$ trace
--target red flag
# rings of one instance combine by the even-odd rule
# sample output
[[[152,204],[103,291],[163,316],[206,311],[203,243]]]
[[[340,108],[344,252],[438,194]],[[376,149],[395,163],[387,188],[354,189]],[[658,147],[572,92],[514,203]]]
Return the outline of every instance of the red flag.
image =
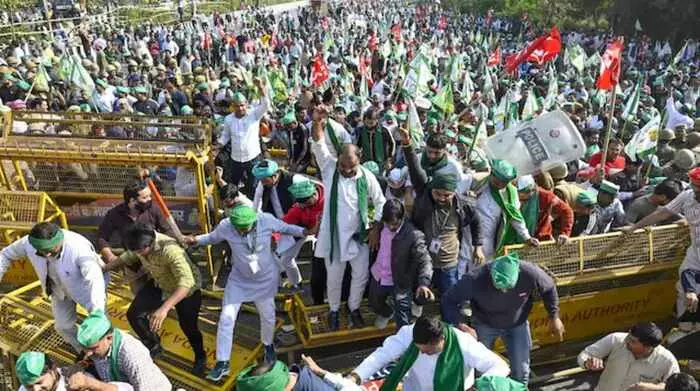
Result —
[[[558,30],[555,25],[549,35],[539,37],[532,42],[515,55],[509,56],[506,60],[506,68],[508,72],[513,73],[520,64],[526,61],[534,61],[539,63],[543,62],[550,61],[560,52],[561,46],[561,38]],[[532,56],[534,52],[536,56]]]
[[[487,65],[489,66],[493,66],[497,65],[501,63],[501,51],[500,47],[497,47],[494,51],[494,52],[489,55]]]
[[[601,72],[597,82],[597,88],[604,90],[611,90],[618,84],[620,71],[620,64],[621,54],[623,47],[623,43],[621,38],[619,38],[609,44],[605,52],[602,57],[601,66]]]
[[[441,30],[445,30],[447,26],[447,19],[445,15],[441,16],[438,25],[438,29]]]
[[[377,36],[375,32],[373,32],[370,37],[369,39],[368,46],[370,50],[370,51],[374,52],[377,48],[378,44],[378,41]]]
[[[321,55],[317,55],[314,60],[312,66],[311,81],[314,86],[319,86],[329,79],[329,71],[327,65]]]
[[[391,27],[391,31],[394,36],[394,37],[397,42],[400,41],[401,37],[401,25],[400,23],[396,23]]]
[[[530,62],[535,62],[540,65],[546,62],[551,61],[561,52],[561,39],[559,31],[556,26],[554,26],[548,37],[544,41],[541,47],[536,49],[529,55],[527,60]]]

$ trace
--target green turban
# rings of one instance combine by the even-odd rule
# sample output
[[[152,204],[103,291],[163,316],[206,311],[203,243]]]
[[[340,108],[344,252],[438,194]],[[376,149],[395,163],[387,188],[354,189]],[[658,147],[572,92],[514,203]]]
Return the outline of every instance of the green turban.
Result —
[[[526,391],[527,389],[524,384],[507,377],[488,375],[484,375],[475,381],[475,387],[476,391]]]
[[[514,253],[496,258],[491,265],[490,272],[494,287],[500,290],[508,290],[513,288],[517,284],[520,269],[519,262],[520,262],[517,253]]]
[[[17,87],[24,91],[28,91],[31,87],[31,85],[27,82],[23,80],[19,80],[21,81],[16,82]]]
[[[229,218],[231,223],[234,227],[243,229],[248,228],[255,224],[257,218],[257,214],[255,210],[251,207],[245,205],[241,205],[232,209],[229,214]]]
[[[457,185],[457,176],[449,174],[447,175],[438,175],[432,178],[428,185],[432,189],[447,190],[445,191],[455,192]]]
[[[576,202],[582,205],[587,207],[591,207],[597,204],[597,196],[592,192],[588,191],[584,191],[580,193],[579,193],[576,198]]]
[[[258,376],[251,375],[251,373],[255,367],[255,364],[243,370],[238,376],[236,383],[236,389],[239,391],[256,391],[260,390],[273,391],[280,391],[284,390],[289,380],[289,375],[287,366],[283,363],[277,360],[272,367],[265,373]]]
[[[509,182],[513,180],[517,177],[517,171],[512,164],[504,160],[497,159],[492,161],[491,165],[492,169],[492,175],[496,178],[504,182]]]
[[[279,166],[275,161],[266,159],[258,163],[253,167],[252,172],[256,179],[260,179],[269,177],[275,174],[279,170]]]
[[[193,109],[189,106],[187,105],[183,105],[180,110],[182,115],[192,115],[193,113]]]
[[[234,104],[239,104],[246,103],[247,101],[246,97],[242,94],[239,92],[238,92],[234,94],[232,98]]]
[[[16,363],[16,372],[19,382],[24,386],[33,385],[41,376],[46,362],[46,358],[45,354],[40,352],[29,351],[21,354]]]
[[[83,346],[87,347],[92,346],[99,342],[107,333],[112,327],[111,323],[104,312],[100,310],[96,310],[89,314],[83,321],[78,328],[77,337],[78,342]]]
[[[289,111],[284,117],[281,118],[281,124],[284,126],[290,125],[296,121],[296,117],[294,112],[293,111]]]
[[[130,92],[130,88],[128,87],[122,86],[118,86],[116,89],[117,93],[122,94],[127,94]]]
[[[311,181],[306,179],[295,183],[289,186],[288,190],[293,197],[293,198],[297,200],[304,199],[311,197],[315,193],[316,189],[315,184]]]
[[[85,112],[91,112],[91,106],[88,104],[84,103],[79,106],[82,111]]]
[[[209,87],[208,83],[204,82],[197,85],[197,89],[201,91],[207,90]]]
[[[133,91],[138,94],[146,94],[148,93],[146,87],[144,86],[138,86],[134,88]]]
[[[362,164],[362,166],[376,176],[380,176],[380,169],[377,163],[373,161],[366,161],[366,162]]]
[[[63,242],[64,236],[63,230],[59,228],[52,238],[44,239],[32,237],[31,235],[27,237],[29,242],[37,251],[44,251],[51,250]]]

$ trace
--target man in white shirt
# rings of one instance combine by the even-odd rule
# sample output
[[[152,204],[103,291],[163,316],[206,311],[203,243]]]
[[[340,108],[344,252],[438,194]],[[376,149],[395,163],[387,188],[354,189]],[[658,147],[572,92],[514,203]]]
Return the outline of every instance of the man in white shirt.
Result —
[[[106,291],[106,278],[101,269],[102,261],[95,251],[93,245],[84,237],[74,232],[62,229],[50,222],[35,224],[30,233],[0,251],[0,282],[11,262],[25,258],[30,260],[45,294],[50,297],[55,321],[54,327],[64,340],[78,352],[83,350],[77,339],[77,320],[76,303],[89,312],[105,309]]]
[[[415,324],[402,327],[396,334],[387,338],[382,345],[369,356],[349,375],[359,384],[395,360],[400,360],[385,380],[385,384],[390,386],[394,383],[403,380],[403,391],[428,391],[444,389],[441,384],[450,385],[449,389],[470,389],[474,384],[474,369],[478,370],[481,375],[507,376],[510,371],[507,363],[496,354],[480,343],[470,334],[443,323],[437,318],[422,316],[416,320]],[[453,366],[446,364],[450,361],[458,365]],[[440,373],[436,368],[443,368]]]
[[[327,293],[330,310],[328,321],[329,328],[336,331],[339,327],[339,313],[342,281],[346,266],[348,261],[352,268],[351,288],[348,303],[352,327],[363,327],[364,323],[359,310],[362,298],[369,276],[369,247],[366,241],[370,234],[370,221],[380,221],[385,200],[380,186],[374,175],[361,166],[358,146],[350,144],[344,144],[338,158],[333,157],[325,143],[323,126],[329,113],[323,108],[317,108],[313,114],[311,149],[320,168],[324,187],[329,192],[325,197],[322,217],[315,254],[316,258],[324,258],[327,271]],[[374,216],[369,216],[369,204],[374,207]]]
[[[664,333],[652,322],[643,322],[632,327],[629,333],[612,333],[585,348],[578,356],[578,364],[583,368],[594,371],[602,371],[599,381],[595,391],[651,391],[656,390],[663,391],[665,387],[665,382],[672,374],[680,372],[675,356],[660,344]]]
[[[270,106],[269,101],[260,79],[255,78],[254,83],[261,95],[260,103],[249,112],[245,96],[240,93],[236,93],[233,98],[234,112],[225,118],[222,132],[218,140],[217,150],[230,143],[231,149],[231,161],[225,171],[226,181],[240,187],[242,181],[244,185],[243,191],[247,196],[252,198],[255,184],[255,179],[251,172],[252,168],[260,159],[261,152],[260,139],[260,121],[267,112]]]

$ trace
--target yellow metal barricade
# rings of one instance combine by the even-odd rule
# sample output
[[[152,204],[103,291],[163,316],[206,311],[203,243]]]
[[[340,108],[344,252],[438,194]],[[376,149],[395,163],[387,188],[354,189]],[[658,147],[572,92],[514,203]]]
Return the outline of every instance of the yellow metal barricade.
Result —
[[[566,327],[566,340],[580,340],[611,331],[624,329],[640,321],[664,319],[672,316],[678,267],[689,244],[689,232],[687,226],[671,225],[640,230],[627,236],[618,233],[572,238],[568,244],[559,246],[552,242],[543,243],[537,248],[516,245],[505,248],[507,253],[518,252],[521,259],[536,263],[555,279],[560,298],[560,316]],[[341,331],[330,332],[327,328],[325,319],[329,309],[327,305],[307,306],[300,295],[296,294],[293,299],[293,305],[289,312],[302,344],[307,347],[325,346],[337,343],[356,341],[392,334],[395,330],[392,322],[385,330],[378,330],[371,326],[360,329],[349,329],[341,320]],[[540,346],[559,342],[548,330],[549,317],[542,302],[537,300],[529,317],[534,344]],[[375,316],[367,305],[363,304],[361,311],[366,323],[371,325]]]
[[[26,111],[4,113],[2,137],[0,141],[0,185],[7,189],[34,190],[47,192],[65,212],[71,228],[83,232],[95,231],[107,210],[123,201],[122,193],[125,186],[147,173],[155,180],[178,225],[183,232],[209,233],[212,223],[206,182],[205,165],[211,170],[210,158],[212,133],[210,122],[203,118],[190,116],[180,117],[131,115],[115,113],[53,113]],[[211,253],[208,248],[205,253],[209,274],[213,274]]]
[[[0,246],[4,247],[28,233],[35,224],[41,222],[54,222],[63,228],[67,228],[67,222],[65,214],[51,198],[45,192],[33,192],[0,190]],[[36,280],[36,275],[30,262],[26,258],[12,263],[10,267],[3,277],[3,283],[19,286]]]

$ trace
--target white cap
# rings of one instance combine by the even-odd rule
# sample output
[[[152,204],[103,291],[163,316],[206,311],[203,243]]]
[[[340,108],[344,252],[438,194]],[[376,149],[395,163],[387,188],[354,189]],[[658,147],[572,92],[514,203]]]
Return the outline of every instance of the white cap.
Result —
[[[403,187],[405,185],[407,177],[407,171],[404,166],[404,169],[394,168],[390,171],[387,177],[387,183],[389,187],[396,189]]]
[[[526,176],[522,176],[517,179],[516,187],[518,191],[522,191],[527,189],[535,185],[535,181],[533,177],[530,175],[524,175]]]
[[[432,105],[430,101],[426,98],[422,97],[417,97],[415,100],[415,104],[417,108],[420,108],[426,110],[430,109],[431,105]]]

